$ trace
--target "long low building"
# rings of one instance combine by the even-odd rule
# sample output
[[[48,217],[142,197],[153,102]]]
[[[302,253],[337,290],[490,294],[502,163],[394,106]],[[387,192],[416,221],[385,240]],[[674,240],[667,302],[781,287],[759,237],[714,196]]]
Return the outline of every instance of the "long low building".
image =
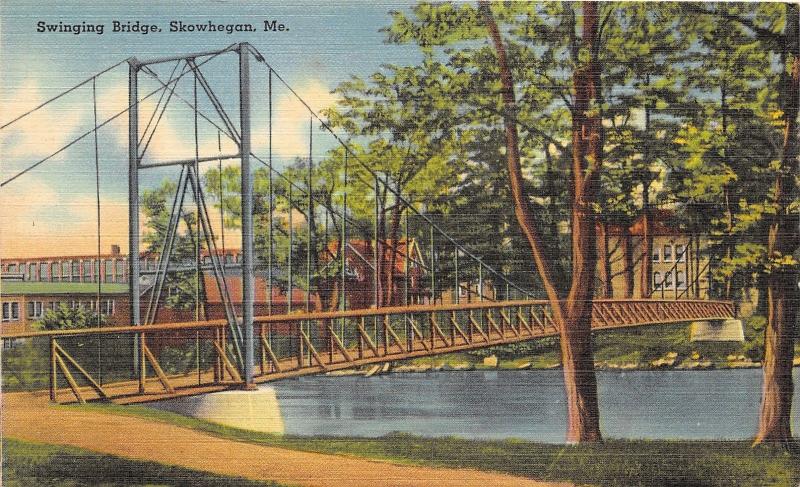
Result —
[[[93,310],[99,309],[99,313],[106,316],[110,325],[126,325],[129,321],[129,311],[128,284],[100,283],[98,304],[98,283],[62,282],[43,282],[3,280],[0,284],[0,305],[2,309],[2,332],[7,333],[30,331],[35,323],[41,320],[47,310],[56,310],[62,304],[70,308],[83,307]]]

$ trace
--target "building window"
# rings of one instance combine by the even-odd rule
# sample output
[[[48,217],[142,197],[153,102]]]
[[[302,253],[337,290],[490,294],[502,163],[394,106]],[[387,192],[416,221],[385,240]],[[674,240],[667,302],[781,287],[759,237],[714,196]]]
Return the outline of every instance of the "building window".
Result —
[[[19,321],[19,302],[4,302],[2,305],[2,322]]]
[[[663,246],[663,261],[666,262],[672,262],[673,250],[673,248],[671,244],[667,244]]]
[[[89,260],[84,260],[82,266],[83,278],[83,282],[91,282],[91,274],[92,262]]]
[[[57,277],[59,273],[59,265],[56,261],[50,265],[50,267],[51,271],[50,276],[51,281],[57,281]]]
[[[660,253],[658,248],[656,247],[657,248],[653,248],[652,257],[652,261],[655,262],[659,262],[660,260]]]
[[[96,259],[96,260],[92,261],[94,262],[93,277],[93,282],[100,282],[100,271],[101,261]]]
[[[39,266],[39,277],[40,281],[45,281],[49,280],[49,276],[48,273],[49,267],[47,263],[40,263]]]
[[[30,263],[28,266],[28,274],[29,278],[32,282],[36,280],[37,270],[37,265],[34,263]]]
[[[40,301],[32,301],[27,303],[27,313],[29,318],[38,319],[43,316],[43,303]]]
[[[104,260],[104,282],[109,283],[114,282],[113,273],[113,260]]]
[[[28,278],[27,267],[25,263],[21,263],[20,266],[20,272],[22,275],[23,280],[28,280]]]
[[[229,264],[233,262],[233,258],[231,254],[227,253],[226,252],[224,260],[226,264]]]
[[[17,273],[18,271],[18,267],[16,263],[14,263],[8,265],[8,272],[11,273]]]
[[[61,281],[66,282],[70,280],[70,263],[67,261],[63,261],[61,264],[61,268],[60,279]]]
[[[672,271],[670,271],[665,273],[664,280],[664,288],[667,289],[673,289],[673,278]]]
[[[71,261],[71,281],[74,282],[80,282],[80,262],[78,261]]]
[[[684,272],[682,271],[677,271],[676,274],[676,287],[679,289],[685,289],[687,284],[686,281],[686,277]]]
[[[685,262],[686,258],[686,247],[682,244],[677,244],[675,247],[675,254],[676,262]]]
[[[211,264],[211,257],[208,255],[207,255],[203,257],[203,263],[206,264]]]
[[[661,273],[657,271],[653,273],[654,290],[655,289],[661,289],[662,284],[661,277]]]
[[[115,304],[114,300],[108,299],[101,301],[100,313],[104,315],[112,315],[114,312]]]
[[[125,280],[124,276],[124,272],[125,262],[122,260],[117,260],[116,263],[116,281],[121,283]]]

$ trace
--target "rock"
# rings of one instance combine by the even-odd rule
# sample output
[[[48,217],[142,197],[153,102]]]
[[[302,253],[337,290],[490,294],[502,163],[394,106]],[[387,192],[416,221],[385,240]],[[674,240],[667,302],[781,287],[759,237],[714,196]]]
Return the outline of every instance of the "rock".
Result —
[[[455,364],[450,366],[450,370],[455,371],[462,371],[473,370],[474,368],[473,364],[467,363],[461,363],[459,364]]]
[[[674,366],[676,360],[678,355],[677,352],[667,352],[663,357],[654,360],[650,362],[650,365],[655,368],[670,367]]]
[[[372,367],[371,367],[365,375],[365,377],[371,377],[375,375],[380,371],[381,367],[380,365],[376,365]]]
[[[496,355],[490,355],[492,356],[485,357],[483,360],[483,364],[484,366],[493,367],[497,367],[498,363],[498,359]]]

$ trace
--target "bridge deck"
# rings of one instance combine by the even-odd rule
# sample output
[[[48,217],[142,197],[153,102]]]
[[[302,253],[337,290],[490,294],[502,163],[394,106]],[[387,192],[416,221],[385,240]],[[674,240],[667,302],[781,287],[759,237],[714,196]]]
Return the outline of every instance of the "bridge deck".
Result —
[[[517,301],[512,302],[374,309],[259,317],[255,321],[259,332],[255,382],[260,383],[368,365],[508,344],[558,335],[547,301]],[[238,370],[229,358],[230,349],[225,340],[226,322],[210,321],[145,326],[78,330],[4,335],[3,339],[40,336],[50,337],[51,347],[51,399],[58,402],[97,400],[105,398],[119,404],[141,403],[219,391],[243,386]],[[689,300],[679,301],[657,300],[595,300],[592,312],[592,329],[597,330],[704,320],[721,320],[733,317],[733,306],[730,302]],[[108,335],[121,333],[138,335],[141,357],[140,380],[118,382],[100,386],[58,343],[59,337],[81,335]],[[147,339],[185,330],[208,330],[214,332],[210,339],[218,352],[215,366],[181,375],[166,375],[147,345]],[[282,329],[290,347],[279,350],[272,339],[274,329]],[[67,381],[68,388],[57,388],[59,371]],[[72,366],[80,381],[75,379],[68,364]],[[148,364],[154,375],[148,378]]]

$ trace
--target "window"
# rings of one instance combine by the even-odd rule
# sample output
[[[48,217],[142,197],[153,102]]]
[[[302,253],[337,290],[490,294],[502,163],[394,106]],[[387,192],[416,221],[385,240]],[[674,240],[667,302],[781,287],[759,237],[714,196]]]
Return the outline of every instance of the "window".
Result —
[[[203,263],[206,264],[211,264],[211,256],[207,255],[203,257]]]
[[[673,248],[671,244],[667,244],[663,246],[663,261],[666,262],[672,262],[673,251],[672,253]]]
[[[104,282],[109,283],[114,282],[113,269],[113,260],[105,260],[104,265]]]
[[[94,260],[93,283],[94,282],[100,282],[100,268],[101,264],[100,260]]]
[[[8,267],[8,272],[11,273],[17,273],[18,271],[18,267],[16,263],[12,264],[9,264]]]
[[[122,260],[117,260],[116,263],[116,281],[121,283],[125,280],[124,276],[124,272],[125,262]]]
[[[660,253],[658,248],[657,247],[653,249],[652,256],[652,261],[655,262],[659,262],[660,260]]]
[[[655,289],[661,289],[662,284],[661,277],[661,273],[657,271],[653,273],[654,290]]]
[[[27,314],[29,318],[37,319],[43,317],[43,303],[40,301],[32,301],[27,303]]]
[[[233,262],[233,258],[231,254],[227,253],[225,255],[225,263],[228,264],[232,263]]]
[[[673,289],[673,278],[672,271],[670,271],[665,273],[664,280],[664,288],[667,289]]]
[[[115,304],[114,300],[108,299],[101,301],[100,313],[104,315],[112,315],[114,312]]]
[[[686,247],[682,244],[677,244],[675,247],[675,252],[676,262],[684,262],[686,258]]]
[[[2,322],[19,321],[19,302],[4,302],[2,305]]]
[[[61,281],[66,282],[70,280],[70,263],[67,261],[63,261],[61,264],[61,272],[60,277],[61,275]]]
[[[92,262],[89,260],[84,260],[82,265],[83,281],[84,282],[91,282],[91,276]]]
[[[34,281],[36,280],[37,272],[37,265],[34,263],[30,263],[28,266],[28,272],[29,280]]]
[[[23,280],[28,280],[28,278],[27,267],[25,263],[21,263],[20,266],[20,273],[22,274]]]
[[[50,277],[53,282],[57,281],[57,277],[59,273],[59,265],[56,261],[50,265],[51,272]]]
[[[45,281],[49,280],[49,274],[48,276],[49,267],[47,263],[40,263],[39,266],[39,278],[41,281]]]
[[[685,273],[682,271],[677,271],[676,274],[676,288],[680,289],[684,289],[686,288],[686,284]]]

